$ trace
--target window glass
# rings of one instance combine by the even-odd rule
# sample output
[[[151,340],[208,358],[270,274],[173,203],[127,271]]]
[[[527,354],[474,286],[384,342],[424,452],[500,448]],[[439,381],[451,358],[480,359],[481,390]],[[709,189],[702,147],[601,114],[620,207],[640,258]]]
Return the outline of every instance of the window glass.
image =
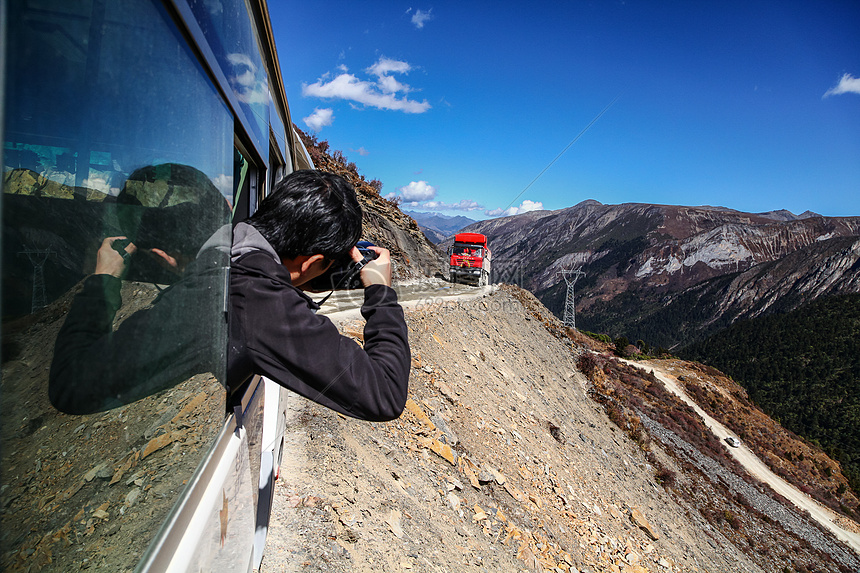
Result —
[[[483,249],[480,247],[453,247],[453,253],[459,255],[465,255],[470,256],[483,257]]]
[[[249,123],[248,128],[261,151],[268,147],[269,115],[269,106],[270,96],[267,72],[260,55],[259,43],[252,23],[249,9],[245,0],[189,0],[189,5],[204,35],[232,89]]]
[[[276,184],[285,177],[286,171],[283,160],[278,150],[274,145],[270,147],[269,156],[269,165],[267,187],[263,192],[260,200],[272,193]]]
[[[271,123],[270,127],[278,149],[282,155],[287,155],[289,152],[289,148],[287,144],[284,123],[281,119],[280,115],[276,109],[274,100],[271,101],[269,118]]]
[[[226,330],[224,309],[230,209],[233,189],[233,118],[159,2],[150,0],[20,0],[10,4],[8,33],[2,209],[2,373],[0,431],[0,571],[132,570],[221,429],[225,413],[224,379]]]

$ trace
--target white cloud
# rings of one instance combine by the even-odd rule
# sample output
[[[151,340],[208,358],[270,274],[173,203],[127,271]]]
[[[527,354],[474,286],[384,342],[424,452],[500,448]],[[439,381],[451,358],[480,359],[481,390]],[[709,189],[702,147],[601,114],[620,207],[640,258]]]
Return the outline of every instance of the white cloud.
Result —
[[[542,202],[536,202],[529,200],[524,200],[520,206],[516,207],[512,207],[505,209],[496,209],[485,211],[485,214],[489,216],[510,216],[538,210],[543,210],[543,206]]]
[[[256,67],[253,62],[253,61],[248,55],[240,53],[231,53],[227,55],[228,61],[234,66],[243,66],[255,71]]]
[[[433,199],[436,194],[436,188],[432,186],[427,182],[422,180],[423,181],[414,181],[405,186],[398,188],[403,201],[412,203],[415,202],[427,201]]]
[[[530,211],[543,210],[543,206],[542,202],[534,202],[530,200],[524,200],[519,209],[518,213],[522,213]]]
[[[381,57],[380,60],[365,70],[371,74],[380,77],[385,76],[390,73],[408,73],[412,69],[411,65],[406,62],[391,59],[385,57]]]
[[[370,152],[363,147],[361,147],[354,151],[358,152],[360,156],[366,156],[370,154]]]
[[[403,91],[405,94],[412,90],[409,86],[400,82],[395,78],[391,76],[383,76],[378,79],[377,84],[384,94],[393,94],[399,91]]]
[[[228,60],[233,67],[233,73],[228,79],[239,100],[247,104],[268,105],[269,99],[268,83],[264,75],[258,77],[257,67],[249,56],[241,53],[232,53],[227,55]]]
[[[332,109],[328,108],[315,108],[313,112],[310,116],[303,118],[304,123],[311,129],[316,132],[319,132],[323,127],[332,125],[333,120],[334,118]]]
[[[220,16],[223,12],[223,6],[221,2],[217,0],[211,1],[205,3],[206,8],[207,8],[211,15],[216,16]]]
[[[376,77],[375,81],[362,80],[352,74],[342,73],[328,82],[325,75],[312,84],[302,84],[302,96],[336,99],[341,99],[380,109],[395,110],[407,113],[424,113],[432,106],[426,101],[420,102],[408,99],[405,95],[401,98],[396,97],[399,92],[405,94],[413,90],[410,86],[400,82],[389,74],[409,72],[412,68],[407,62],[382,57],[374,64],[364,71]]]
[[[83,187],[100,191],[106,194],[109,194],[111,189],[107,176],[104,174],[98,174],[84,179],[82,183]]]
[[[425,12],[419,9],[418,8],[412,16],[411,20],[417,29],[420,29],[424,27],[425,22],[433,18],[431,13],[432,9]]]
[[[231,199],[233,192],[233,175],[221,174],[211,179],[213,183],[223,196]]]
[[[827,97],[833,95],[838,95],[846,93],[851,93],[860,94],[860,78],[856,78],[846,72],[840,79],[839,83],[825,93],[823,97]]]

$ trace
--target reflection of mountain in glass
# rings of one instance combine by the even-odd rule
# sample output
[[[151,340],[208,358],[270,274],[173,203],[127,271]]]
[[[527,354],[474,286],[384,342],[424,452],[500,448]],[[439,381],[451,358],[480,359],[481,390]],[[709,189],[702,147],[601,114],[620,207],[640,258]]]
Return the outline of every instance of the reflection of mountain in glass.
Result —
[[[115,198],[93,189],[64,185],[47,178],[29,169],[15,169],[4,174],[3,183],[3,318],[25,314],[31,309],[33,282],[33,266],[28,258],[19,254],[27,250],[47,250],[51,252],[43,266],[44,281],[47,303],[57,299],[93,270],[95,253],[104,237],[121,234],[116,212]]]
[[[52,360],[54,341],[75,292],[68,292],[37,314],[4,324],[1,408],[9,414],[0,417],[0,430],[3,434],[3,468],[15,470],[0,493],[2,544],[0,571],[32,570],[58,572],[81,570],[80,561],[92,562],[97,554],[99,565],[89,570],[131,571],[176,500],[176,493],[182,490],[220,429],[226,402],[223,387],[211,373],[198,374],[174,386],[125,407],[89,415],[71,416],[59,412],[48,402],[48,369]],[[159,292],[151,285],[128,283],[123,286],[123,318],[147,306]],[[123,549],[104,551],[105,546]]]
[[[50,178],[28,169],[14,169],[3,174],[3,192],[7,194],[60,199],[80,199],[98,202],[104,201],[108,195],[104,192],[86,187],[77,187],[56,181],[56,174],[52,174]],[[61,174],[60,179],[67,179]],[[75,180],[72,174],[71,181]]]

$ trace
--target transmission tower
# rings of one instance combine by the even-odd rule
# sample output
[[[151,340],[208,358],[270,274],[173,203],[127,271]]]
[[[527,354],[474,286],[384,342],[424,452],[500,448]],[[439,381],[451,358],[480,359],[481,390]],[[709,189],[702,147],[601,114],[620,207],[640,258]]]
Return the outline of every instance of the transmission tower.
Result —
[[[562,269],[559,273],[564,279],[567,285],[567,289],[565,303],[563,318],[563,322],[565,326],[575,329],[575,313],[574,286],[577,279],[581,276],[585,276],[585,273],[579,269]]]
[[[31,308],[31,315],[47,305],[47,298],[44,277],[44,266],[49,255],[53,254],[53,251],[46,249],[27,249],[18,253],[25,254],[28,258],[33,266],[33,290]]]

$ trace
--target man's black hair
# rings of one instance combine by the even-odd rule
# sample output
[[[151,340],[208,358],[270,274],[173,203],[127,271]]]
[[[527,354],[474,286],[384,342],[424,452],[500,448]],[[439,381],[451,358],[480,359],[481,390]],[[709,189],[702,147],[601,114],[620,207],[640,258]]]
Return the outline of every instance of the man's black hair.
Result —
[[[332,173],[315,170],[301,170],[292,173],[275,185],[273,193],[264,199],[257,211],[246,221],[258,230],[271,245],[282,259],[292,259],[298,256],[321,254],[331,261],[345,255],[359,240],[362,227],[362,212],[351,184],[341,177]]]

